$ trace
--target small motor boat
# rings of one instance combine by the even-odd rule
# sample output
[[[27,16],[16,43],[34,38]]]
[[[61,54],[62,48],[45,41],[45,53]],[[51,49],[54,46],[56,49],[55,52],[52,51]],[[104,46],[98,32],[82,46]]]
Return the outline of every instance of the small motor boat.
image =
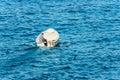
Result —
[[[36,39],[37,46],[46,47],[44,46],[49,47],[54,47],[57,43],[59,39],[59,34],[55,29],[51,28],[48,29],[40,33]]]

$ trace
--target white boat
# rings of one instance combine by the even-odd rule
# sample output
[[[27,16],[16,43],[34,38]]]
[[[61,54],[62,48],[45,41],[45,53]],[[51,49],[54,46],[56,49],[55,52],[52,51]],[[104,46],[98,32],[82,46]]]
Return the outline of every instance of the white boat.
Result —
[[[46,47],[44,46],[49,47],[54,47],[57,43],[59,39],[59,34],[55,29],[51,28],[48,29],[40,33],[36,39],[37,46]]]

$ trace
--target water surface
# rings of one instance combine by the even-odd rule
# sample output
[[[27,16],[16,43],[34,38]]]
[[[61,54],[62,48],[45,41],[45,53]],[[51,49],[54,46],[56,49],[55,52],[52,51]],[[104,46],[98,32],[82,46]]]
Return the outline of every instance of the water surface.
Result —
[[[0,80],[120,80],[120,0],[0,0]],[[60,39],[58,45],[54,48],[40,48],[36,46],[35,40],[39,33],[44,30],[49,28],[53,28],[58,31],[60,35]]]

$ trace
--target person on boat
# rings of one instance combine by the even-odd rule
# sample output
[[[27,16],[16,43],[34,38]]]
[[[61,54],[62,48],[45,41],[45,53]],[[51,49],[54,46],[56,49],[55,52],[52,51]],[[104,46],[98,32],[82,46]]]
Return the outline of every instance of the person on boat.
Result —
[[[44,37],[43,38],[44,34],[43,32],[41,35],[42,42],[43,42],[46,47],[47,45],[47,41]]]

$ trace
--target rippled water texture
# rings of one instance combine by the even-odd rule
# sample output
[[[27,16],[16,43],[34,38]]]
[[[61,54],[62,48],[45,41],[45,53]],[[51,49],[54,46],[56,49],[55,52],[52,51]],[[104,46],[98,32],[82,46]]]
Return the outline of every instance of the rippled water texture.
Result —
[[[0,80],[120,80],[120,0],[0,0]],[[57,30],[60,34],[60,39],[58,45],[54,48],[40,48],[36,46],[35,40],[39,33],[44,30],[49,28],[53,28]]]

